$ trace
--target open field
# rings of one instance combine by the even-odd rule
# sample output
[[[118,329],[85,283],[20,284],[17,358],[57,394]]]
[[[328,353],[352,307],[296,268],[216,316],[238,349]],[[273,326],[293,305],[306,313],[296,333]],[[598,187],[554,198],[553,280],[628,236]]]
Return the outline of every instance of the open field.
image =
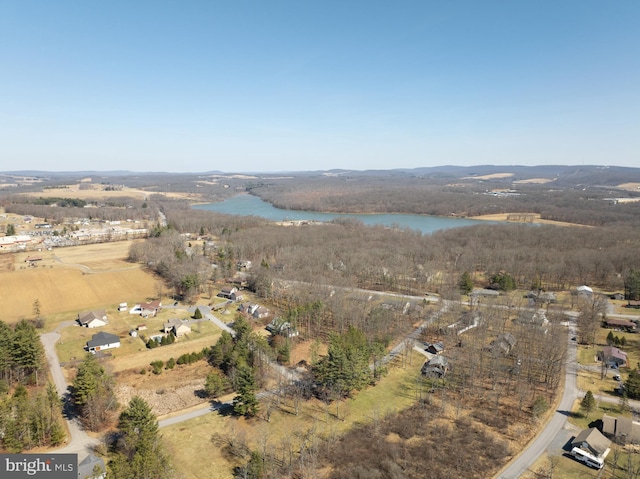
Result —
[[[326,407],[324,403],[314,400],[302,403],[299,416],[293,415],[293,409],[285,404],[273,412],[269,422],[259,417],[249,420],[213,413],[186,422],[163,428],[161,432],[174,460],[177,471],[186,479],[227,479],[233,477],[232,469],[235,465],[224,456],[220,446],[212,443],[212,436],[217,435],[227,440],[246,441],[251,448],[261,450],[264,443],[267,451],[282,455],[283,448],[290,447],[296,452],[311,432],[319,436],[334,437],[360,423],[371,421],[393,411],[400,411],[411,405],[415,400],[414,390],[415,380],[424,359],[419,353],[413,352],[412,363],[405,368],[393,367],[377,386],[357,393],[353,399],[341,402],[338,409],[340,419],[336,418],[336,404]]]
[[[640,183],[625,183],[618,185],[618,188],[621,188],[630,191],[639,191],[640,189]]]
[[[119,302],[139,302],[155,296],[158,289],[158,280],[137,265],[124,261],[131,242],[115,242],[59,249],[37,253],[42,258],[37,267],[26,267],[24,260],[30,254],[22,253],[2,255],[3,259],[13,258],[15,271],[11,271],[7,268],[0,270],[0,297],[13,299],[3,303],[3,320],[10,323],[20,319],[33,317],[33,304],[36,299],[40,302],[42,316],[49,320],[48,316],[69,312],[74,316],[60,319],[75,319],[73,312],[87,309],[116,307]]]
[[[557,221],[542,219],[539,214],[533,213],[500,213],[498,214],[490,214],[470,217],[471,219],[492,221],[505,222],[522,222],[520,221],[512,221],[508,218],[521,217],[528,217],[528,222],[538,224],[548,224],[562,226],[584,226],[577,224]]]
[[[30,270],[7,272],[0,272],[0,297],[13,299],[3,304],[3,321],[11,323],[23,318],[33,318],[33,304],[36,299],[40,302],[42,316],[46,318],[50,315],[67,311],[71,312],[86,309],[102,308],[106,305],[115,305],[124,301],[141,301],[153,296],[156,282],[153,277],[139,268],[93,274],[85,274],[77,269],[59,268],[39,268]]]
[[[176,199],[195,199],[200,197],[194,193],[162,192],[158,192],[126,187],[118,190],[105,190],[105,185],[91,185],[88,183],[83,183],[83,187],[81,190],[78,184],[74,184],[58,188],[48,188],[45,190],[36,192],[22,193],[27,196],[40,197],[49,197],[72,198],[81,199],[87,201],[91,201],[102,200],[108,198],[136,198],[144,201],[151,194],[157,194]]]
[[[531,179],[517,180],[513,181],[513,184],[545,184],[551,182],[556,181],[556,178],[529,178]]]
[[[480,180],[499,179],[506,178],[514,176],[514,174],[512,173],[493,173],[495,174],[490,174],[479,176],[464,177],[461,179],[475,179]]]

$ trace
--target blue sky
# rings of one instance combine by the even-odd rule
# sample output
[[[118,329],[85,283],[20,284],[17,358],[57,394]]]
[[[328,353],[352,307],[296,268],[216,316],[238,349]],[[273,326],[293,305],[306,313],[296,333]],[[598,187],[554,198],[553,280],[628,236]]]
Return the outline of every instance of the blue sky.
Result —
[[[66,1],[4,0],[0,2],[0,170],[114,170],[188,172],[219,170],[229,172],[297,171],[323,169],[385,169],[445,165],[503,165],[582,164],[640,166],[640,4],[637,0],[407,1],[277,1]]]

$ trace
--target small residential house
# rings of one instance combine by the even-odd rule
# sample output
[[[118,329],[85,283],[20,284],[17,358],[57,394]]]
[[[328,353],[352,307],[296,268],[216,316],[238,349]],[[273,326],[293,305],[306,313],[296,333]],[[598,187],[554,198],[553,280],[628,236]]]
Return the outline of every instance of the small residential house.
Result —
[[[295,337],[299,335],[299,332],[287,321],[279,317],[275,317],[266,327],[267,331],[268,331],[274,335],[279,335],[287,337]]]
[[[631,308],[640,309],[640,300],[628,300],[627,305],[627,307]]]
[[[235,287],[224,287],[226,288],[222,288],[218,294],[219,297],[222,297],[228,299],[236,299],[234,298],[236,297],[232,298],[232,295],[236,296],[235,295],[238,291],[239,290]]]
[[[267,308],[262,306],[259,306],[253,311],[252,316],[256,319],[261,319],[266,317],[269,315],[269,311]]]
[[[269,310],[265,307],[259,305],[255,303],[243,303],[239,305],[238,310],[239,311],[251,316],[255,319],[261,319],[267,317],[269,314]]]
[[[253,315],[253,313],[259,306],[258,304],[252,303],[241,303],[238,307],[238,311],[242,312],[249,315]]]
[[[421,369],[422,375],[441,378],[445,376],[449,368],[449,363],[446,357],[440,355],[436,355],[431,358],[424,363]]]
[[[544,309],[537,309],[532,311],[530,310],[525,310],[521,311],[519,316],[517,322],[524,325],[537,326],[543,328],[545,328],[549,322],[546,316],[546,313]]]
[[[188,323],[178,318],[174,318],[163,324],[163,333],[173,333],[177,337],[181,337],[191,332],[191,328]]]
[[[610,451],[610,447],[611,441],[602,434],[596,427],[581,431],[573,440],[571,444],[572,448],[578,448],[592,456],[602,460],[604,460]]]
[[[182,324],[182,320],[178,318],[173,318],[163,324],[163,332],[166,333],[173,331],[174,327],[179,325]]]
[[[440,341],[441,342],[431,343],[425,343],[425,351],[426,351],[432,354],[442,354],[444,351],[444,343]]]
[[[190,333],[191,332],[191,328],[189,324],[185,322],[182,322],[181,324],[174,326],[173,330],[173,334],[177,337],[182,337]]]
[[[96,352],[114,348],[119,348],[121,344],[119,336],[109,333],[104,332],[100,332],[93,335],[91,340],[87,342],[86,348],[89,352],[94,353]]]
[[[602,419],[603,423],[603,433],[615,438],[619,441],[625,444],[640,444],[640,422],[635,421],[631,418],[625,417],[617,417],[604,414]]]
[[[98,327],[105,326],[108,322],[106,313],[104,309],[101,310],[85,311],[79,313],[77,319],[78,323],[82,326],[89,328],[94,328]]]
[[[509,355],[514,347],[516,343],[516,339],[513,334],[509,333],[505,333],[500,335],[489,344],[489,350],[494,354]]]
[[[602,349],[604,350],[597,352],[598,360],[603,361],[608,365],[614,367],[628,367],[628,359],[627,354],[616,347],[611,346],[607,346]]]
[[[151,317],[155,317],[162,308],[162,304],[159,300],[155,300],[150,302],[140,304],[140,315],[145,318]]]
[[[610,318],[606,317],[603,322],[605,327],[617,330],[621,330],[631,332],[635,332],[637,326],[635,322],[630,320],[618,318]]]

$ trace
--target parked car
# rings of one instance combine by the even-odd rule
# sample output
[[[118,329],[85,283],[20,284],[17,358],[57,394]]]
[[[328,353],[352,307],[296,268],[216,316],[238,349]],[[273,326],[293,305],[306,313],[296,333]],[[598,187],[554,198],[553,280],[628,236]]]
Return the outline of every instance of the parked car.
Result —
[[[618,374],[617,374],[613,376],[613,379],[616,381],[621,381],[621,376]]]

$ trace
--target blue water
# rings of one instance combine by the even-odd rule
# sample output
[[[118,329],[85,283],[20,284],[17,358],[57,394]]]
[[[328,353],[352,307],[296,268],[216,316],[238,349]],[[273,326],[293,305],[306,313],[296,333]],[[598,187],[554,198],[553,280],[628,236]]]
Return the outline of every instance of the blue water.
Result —
[[[380,225],[420,231],[425,234],[430,234],[439,230],[468,226],[478,224],[486,224],[486,221],[468,219],[464,218],[442,217],[425,215],[407,214],[353,214],[325,213],[295,210],[286,210],[277,208],[255,196],[245,194],[241,194],[221,202],[195,205],[192,208],[227,214],[245,216],[256,216],[274,221],[297,220],[305,220],[323,222],[328,222],[337,218],[351,218],[356,219],[367,225]]]

